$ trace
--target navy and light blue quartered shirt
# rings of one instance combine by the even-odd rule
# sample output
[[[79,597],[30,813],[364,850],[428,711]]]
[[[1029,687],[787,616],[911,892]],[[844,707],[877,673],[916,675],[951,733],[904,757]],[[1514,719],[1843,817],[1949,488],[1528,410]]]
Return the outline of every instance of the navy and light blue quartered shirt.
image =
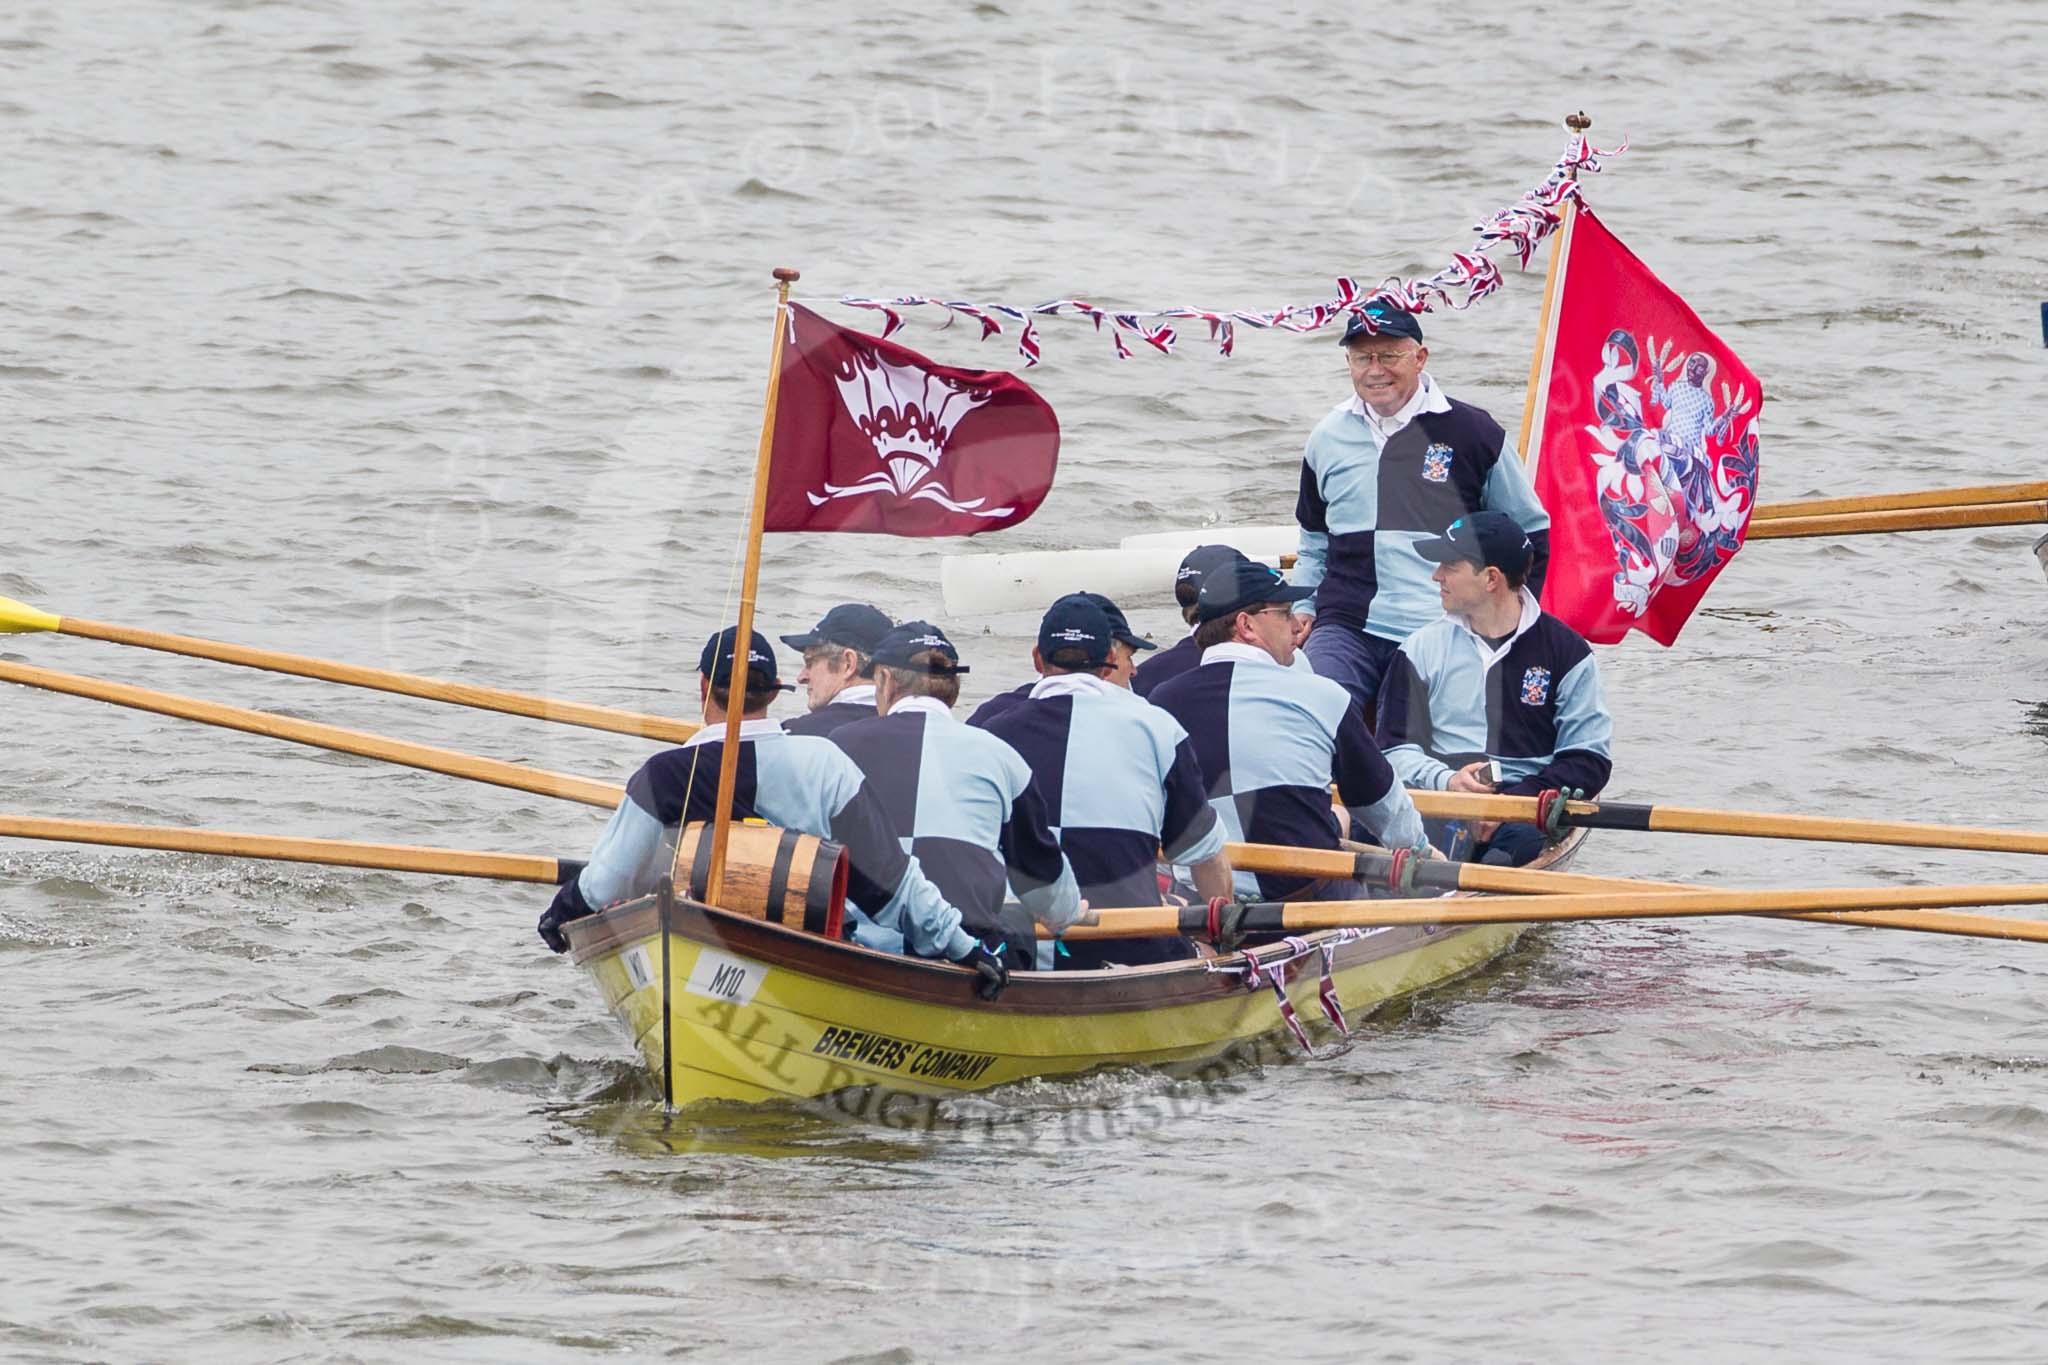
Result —
[[[962,917],[895,839],[880,799],[865,786],[859,768],[828,739],[786,734],[777,720],[743,720],[731,814],[735,819],[758,818],[780,827],[831,839],[846,848],[851,866],[848,919],[856,923],[855,940],[871,947],[956,959],[971,951],[974,940],[960,928]],[[583,914],[652,891],[673,866],[677,829],[683,823],[714,820],[725,728],[710,724],[682,746],[653,756],[628,781],[625,798],[598,839],[586,868],[557,895]]]
[[[1001,738],[958,721],[944,704],[926,696],[900,699],[887,715],[838,729],[831,737],[861,769],[890,829],[962,915],[963,927],[991,948],[1007,944],[1010,960],[1027,965],[1035,956],[1034,921],[1058,930],[1070,926],[1081,914],[1075,876],[1051,828],[1048,808],[1023,759]],[[1018,903],[1006,906],[1006,891],[1014,891]]]
[[[989,722],[1027,699],[1038,679],[1034,679],[1009,691],[996,694],[985,701],[968,717],[967,724],[977,727],[986,728]]]
[[[827,704],[795,718],[782,722],[785,731],[792,734],[826,736],[844,725],[877,716],[875,688],[871,682],[846,686]]]
[[[1432,577],[1435,567],[1414,549],[1469,512],[1488,508],[1507,513],[1528,532],[1536,550],[1529,584],[1540,593],[1549,557],[1549,518],[1534,494],[1526,470],[1498,424],[1481,409],[1445,397],[1425,373],[1416,394],[1400,414],[1381,420],[1356,396],[1327,415],[1307,438],[1295,517],[1302,531],[1291,582],[1317,588],[1316,597],[1296,610],[1313,612],[1321,625],[1335,623],[1398,642],[1441,615],[1441,601]]]
[[[1418,847],[1425,841],[1422,820],[1378,746],[1359,706],[1345,687],[1311,673],[1280,666],[1267,652],[1250,645],[1227,643],[1209,647],[1198,667],[1158,687],[1148,700],[1171,714],[1189,734],[1215,810],[1229,840],[1336,849],[1342,835],[1331,804],[1331,783],[1352,816],[1354,838],[1371,838],[1388,847]],[[1292,895],[1310,883],[1306,878],[1238,872],[1238,890],[1270,899]]]
[[[1169,861],[1183,866],[1206,861],[1222,851],[1225,840],[1189,736],[1173,716],[1116,685],[1089,674],[1055,674],[1035,683],[1027,700],[1004,711],[987,728],[1024,758],[1051,812],[1059,841],[1071,864],[1082,896],[1095,906],[1160,905],[1157,865],[1162,847]],[[1064,965],[1132,964],[1188,956],[1185,951],[1163,952],[1146,940],[1147,948],[1089,942],[1074,945]]]
[[[1532,795],[1550,788],[1574,787],[1596,796],[1610,779],[1612,725],[1592,651],[1585,639],[1556,617],[1540,610],[1536,598],[1524,589],[1522,615],[1515,634],[1495,648],[1472,631],[1462,618],[1444,615],[1406,640],[1389,666],[1380,693],[1379,738],[1391,763],[1409,787],[1444,790],[1454,770],[1489,757],[1501,765],[1503,794]]]

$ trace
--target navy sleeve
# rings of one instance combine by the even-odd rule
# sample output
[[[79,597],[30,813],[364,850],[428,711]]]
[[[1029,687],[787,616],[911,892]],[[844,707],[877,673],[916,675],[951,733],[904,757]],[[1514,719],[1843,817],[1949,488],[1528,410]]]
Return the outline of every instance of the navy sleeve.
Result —
[[[1320,490],[1318,478],[1305,457],[1300,466],[1298,497],[1295,512],[1296,521],[1303,530],[1319,533],[1327,533],[1327,504]]]
[[[1161,833],[1161,843],[1170,861],[1181,862],[1187,849],[1199,846],[1217,822],[1218,817],[1207,798],[1206,785],[1190,739],[1184,738],[1176,746],[1173,761],[1164,783],[1165,809]]]
[[[1427,752],[1433,739],[1428,690],[1405,649],[1396,652],[1384,675],[1378,697],[1378,743],[1382,751],[1402,745],[1413,745]]]
[[[998,843],[1012,880],[1020,893],[1057,883],[1066,869],[1066,861],[1058,841],[1052,833],[1049,809],[1037,782],[1030,781],[1013,803],[1008,818],[1001,827]]]
[[[1355,808],[1370,807],[1384,798],[1389,790],[1397,786],[1397,779],[1365,720],[1361,706],[1353,699],[1336,731],[1333,767],[1339,799],[1346,806]]]
[[[1550,560],[1550,531],[1545,529],[1528,532],[1533,548],[1532,565],[1526,580],[1529,590],[1540,599]]]

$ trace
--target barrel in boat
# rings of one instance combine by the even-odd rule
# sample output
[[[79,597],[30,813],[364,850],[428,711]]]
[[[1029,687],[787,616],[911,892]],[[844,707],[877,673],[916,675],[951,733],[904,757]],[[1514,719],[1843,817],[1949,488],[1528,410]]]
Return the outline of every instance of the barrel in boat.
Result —
[[[833,939],[840,937],[850,864],[842,847],[833,841],[749,820],[730,827],[721,905],[731,913],[772,922],[789,929]],[[687,871],[686,898],[701,903],[704,897],[712,845],[710,824],[699,822],[684,826],[679,840],[678,869]]]

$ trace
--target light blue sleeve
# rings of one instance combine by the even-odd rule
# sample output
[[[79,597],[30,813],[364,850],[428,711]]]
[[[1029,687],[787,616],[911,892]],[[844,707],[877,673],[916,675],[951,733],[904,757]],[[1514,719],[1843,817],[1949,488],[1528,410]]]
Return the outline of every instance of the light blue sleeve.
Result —
[[[1206,833],[1186,848],[1173,851],[1169,859],[1175,866],[1192,866],[1215,857],[1223,852],[1228,839],[1221,820],[1212,820]]]
[[[1484,508],[1509,514],[1525,531],[1532,533],[1550,527],[1550,518],[1533,491],[1526,466],[1516,453],[1512,441],[1504,439],[1500,454],[1482,489],[1481,501]]]
[[[1587,657],[1569,671],[1558,686],[1558,702],[1555,719],[1556,733],[1555,751],[1580,750],[1611,758],[1612,721],[1604,699],[1604,691],[1593,655],[1589,652]]]
[[[961,928],[961,912],[944,899],[937,887],[925,876],[915,855],[908,857],[908,864],[894,896],[873,919],[879,927],[895,932],[913,955],[934,958],[940,957],[957,961],[971,951],[977,941]]]
[[[1327,574],[1328,533],[1304,530],[1300,531],[1295,563],[1289,574],[1289,581],[1296,586],[1318,587]],[[1294,614],[1314,616],[1316,612],[1316,598],[1310,597],[1294,604]]]
[[[1025,891],[1017,892],[1018,901],[1035,919],[1057,933],[1075,923],[1082,914],[1078,885],[1069,862],[1063,853],[1060,875],[1054,882]]]
[[[1374,834],[1381,845],[1389,849],[1418,847],[1428,841],[1421,819],[1405,787],[1397,782],[1383,797],[1368,806],[1350,808],[1353,817],[1355,838],[1358,823],[1362,821],[1368,831]]]
[[[1453,770],[1430,755],[1419,744],[1405,743],[1385,750],[1385,755],[1404,787],[1441,791],[1446,790]]]
[[[621,802],[594,846],[588,864],[579,875],[578,886],[586,903],[599,910],[634,896],[652,892],[672,865],[673,851],[666,827],[629,797]]]

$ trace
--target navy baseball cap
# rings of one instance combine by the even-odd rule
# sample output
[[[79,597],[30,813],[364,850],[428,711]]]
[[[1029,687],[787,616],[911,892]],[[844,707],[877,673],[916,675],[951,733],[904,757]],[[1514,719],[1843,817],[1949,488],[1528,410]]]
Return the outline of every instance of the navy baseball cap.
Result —
[[[1194,606],[1206,574],[1229,565],[1244,556],[1233,547],[1217,544],[1197,546],[1183,558],[1177,570],[1174,590],[1177,603],[1184,609]]]
[[[707,640],[700,654],[699,672],[710,679],[715,686],[730,686],[733,669],[733,652],[738,628],[731,627],[715,634]],[[779,680],[775,656],[767,639],[758,632],[752,632],[747,661],[748,690],[756,691],[771,687],[780,690],[794,690]]]
[[[1109,620],[1115,640],[1126,645],[1134,651],[1157,649],[1156,642],[1137,634],[1132,628],[1126,615],[1115,603],[1101,593],[1081,592],[1067,596],[1084,600],[1098,607]]]
[[[894,627],[877,644],[872,656],[876,664],[939,676],[951,676],[968,673],[970,669],[960,665],[957,649],[939,628],[927,622],[913,620]],[[913,656],[928,653],[938,656],[926,662],[913,662]]]
[[[1481,510],[1454,521],[1441,536],[1417,543],[1416,550],[1423,558],[1437,563],[1470,562],[1482,568],[1491,567],[1512,574],[1526,574],[1533,560],[1534,547],[1526,532],[1511,516],[1499,511]]]
[[[808,633],[780,636],[784,644],[801,653],[821,645],[834,645],[870,656],[880,641],[894,626],[885,613],[867,604],[845,603],[830,609]]]
[[[1197,621],[1205,623],[1255,606],[1293,603],[1315,596],[1315,588],[1292,585],[1270,566],[1245,558],[1240,554],[1232,564],[1206,572],[1196,602]]]
[[[1351,315],[1339,344],[1347,346],[1361,339],[1368,340],[1378,337],[1396,337],[1410,339],[1418,343],[1423,342],[1423,334],[1415,315],[1405,310],[1381,304],[1373,304]]]
[[[1072,594],[1056,600],[1043,616],[1037,638],[1038,649],[1045,660],[1059,667],[1099,668],[1108,663],[1117,634],[1112,619],[1088,594]],[[1071,661],[1071,652],[1079,652],[1079,661]],[[1068,659],[1055,659],[1059,654],[1070,654]]]

